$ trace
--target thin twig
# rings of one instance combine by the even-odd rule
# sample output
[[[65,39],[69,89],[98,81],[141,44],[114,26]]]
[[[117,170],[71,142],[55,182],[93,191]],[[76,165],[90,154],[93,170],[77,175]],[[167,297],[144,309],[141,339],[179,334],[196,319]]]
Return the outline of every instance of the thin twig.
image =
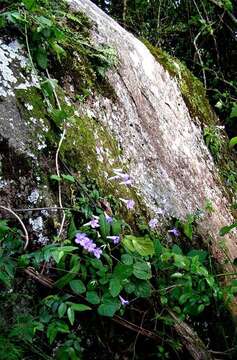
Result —
[[[16,212],[20,212],[37,211],[47,210],[52,211],[57,210],[61,211],[66,210],[72,210],[77,211],[73,208],[69,208],[63,207],[64,208],[58,207],[41,207],[37,208],[24,208],[12,209]]]
[[[56,153],[55,160],[57,177],[58,175],[60,178],[59,159],[59,155],[61,147],[66,135],[66,124],[64,119],[64,125],[63,129]],[[62,210],[63,209],[62,198],[62,194],[61,185],[59,181],[58,184],[58,194],[59,206]],[[65,213],[63,210],[63,214],[60,227],[58,234],[58,236],[60,236],[63,230],[64,225],[65,221]],[[54,96],[59,110],[61,110],[61,105],[54,87],[52,87],[53,89]],[[46,70],[47,75],[49,79],[50,81],[51,79],[50,75],[47,69]]]
[[[0,205],[0,209],[1,208],[4,210],[9,212],[18,220],[22,227],[25,234],[25,242],[24,249],[25,251],[29,243],[29,237],[28,232],[24,224],[18,215],[11,209],[4,206]]]

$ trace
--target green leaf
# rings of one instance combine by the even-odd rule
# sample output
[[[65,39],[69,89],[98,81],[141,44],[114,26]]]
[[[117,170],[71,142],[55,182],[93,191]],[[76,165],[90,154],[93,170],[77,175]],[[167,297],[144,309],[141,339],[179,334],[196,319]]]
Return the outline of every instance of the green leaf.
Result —
[[[73,176],[69,175],[62,174],[62,178],[66,181],[73,183],[75,182],[75,178]]]
[[[41,88],[45,96],[50,98],[54,96],[54,91],[56,88],[57,84],[57,80],[55,79],[48,79],[40,83],[41,87]],[[59,109],[58,111],[60,111]]]
[[[198,256],[199,261],[202,263],[205,261],[208,255],[208,252],[203,250],[192,250],[188,252],[187,256],[189,257],[193,257]]]
[[[70,222],[70,224],[68,230],[68,239],[70,240],[74,239],[74,238],[78,231],[76,227],[75,222],[73,217],[72,215]]]
[[[70,306],[67,310],[67,314],[69,321],[71,324],[72,325],[74,324],[75,318],[75,313],[74,311]]]
[[[62,289],[62,288],[70,282],[74,278],[78,275],[78,272],[80,267],[80,263],[79,262],[73,266],[69,273],[68,273],[55,282],[55,287]]]
[[[132,275],[133,271],[133,267],[132,265],[118,264],[117,264],[114,269],[113,276],[119,278],[120,280],[127,279]]]
[[[56,175],[51,175],[50,178],[52,180],[58,181],[58,182],[62,180],[60,176]]]
[[[124,286],[124,290],[129,294],[133,294],[131,293],[135,292],[136,287],[134,283],[130,282]]]
[[[237,222],[235,223],[231,224],[233,225],[226,226],[221,228],[219,234],[221,236],[223,236],[230,232],[232,229],[237,228]]]
[[[232,148],[237,144],[237,137],[233,137],[229,142],[229,147]]]
[[[39,16],[38,18],[37,16],[37,20],[39,24],[43,26],[50,27],[53,25],[52,21],[50,19],[43,16]]]
[[[192,224],[193,223],[187,222],[183,224],[183,231],[186,236],[191,240],[192,240],[193,233],[193,229]]]
[[[59,318],[62,318],[65,314],[67,309],[67,305],[65,303],[61,303],[59,307],[58,308],[58,312]]]
[[[139,279],[146,280],[150,279],[152,276],[151,270],[149,265],[147,263],[143,262],[136,262],[133,266],[133,274],[135,277]]]
[[[0,274],[0,282],[2,282],[5,286],[9,288],[10,286],[11,288],[11,279],[5,272],[1,271]]]
[[[113,317],[116,311],[117,311],[117,307],[116,304],[101,304],[98,308],[98,310],[97,310],[99,314],[100,315],[102,316]]]
[[[38,48],[36,54],[36,59],[38,66],[39,66],[43,69],[45,70],[47,68],[48,64],[48,56],[46,50],[43,48]]]
[[[231,118],[237,117],[237,103],[233,105],[230,115],[230,119]]]
[[[182,251],[180,247],[179,246],[175,244],[174,246],[173,244],[172,251],[173,253],[182,255]]]
[[[163,248],[159,239],[155,239],[154,242],[154,249],[155,255],[158,259],[159,258],[163,251]]]
[[[74,311],[82,312],[92,310],[91,307],[88,306],[83,304],[72,304],[71,307]]]
[[[118,220],[113,219],[112,226],[111,225],[112,231],[112,235],[116,236],[120,235],[122,228],[122,222]]]
[[[154,246],[153,242],[150,238],[149,236],[141,237],[136,237],[132,235],[128,235],[123,238],[122,243],[127,249],[133,252],[135,251],[142,256],[152,256],[154,253]]]
[[[82,294],[86,292],[86,288],[82,281],[80,280],[71,280],[69,284],[73,292],[79,295],[80,294]]]
[[[115,277],[110,280],[109,289],[111,296],[114,297],[118,296],[122,289],[122,286],[119,278]]]
[[[139,281],[137,280],[135,288],[135,294],[137,297],[146,298],[150,297],[151,295],[151,284],[149,282],[141,280],[142,281]]]
[[[5,220],[0,220],[0,233],[5,233],[9,231],[10,231],[10,229],[8,225],[7,226],[7,221]]]
[[[132,265],[133,263],[133,257],[131,255],[127,254],[123,254],[121,257],[121,261],[126,265]]]
[[[86,296],[86,300],[90,303],[94,305],[96,305],[100,303],[100,298],[97,293],[96,291],[87,291]]]
[[[99,230],[101,235],[104,240],[106,240],[106,237],[110,235],[110,225],[107,221],[104,215],[105,214],[101,214],[99,217],[99,222],[100,226]]]
[[[68,325],[63,322],[57,321],[56,322],[50,323],[47,330],[47,337],[49,340],[49,342],[51,345],[54,341],[56,337],[58,332],[64,333],[68,333],[69,331]]]
[[[25,6],[27,10],[32,10],[34,7],[35,9],[36,1],[37,0],[22,0],[22,2]]]

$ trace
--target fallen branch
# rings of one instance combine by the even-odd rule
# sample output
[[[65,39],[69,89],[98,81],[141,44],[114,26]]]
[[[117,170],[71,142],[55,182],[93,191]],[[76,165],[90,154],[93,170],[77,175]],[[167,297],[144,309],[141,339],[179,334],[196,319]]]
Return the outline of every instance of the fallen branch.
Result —
[[[183,344],[186,348],[187,350],[194,360],[212,360],[214,359],[211,355],[210,351],[208,350],[203,342],[193,329],[186,323],[178,318],[171,310],[168,310],[169,314],[170,314],[174,321],[174,325],[173,325],[176,332],[179,336]]]

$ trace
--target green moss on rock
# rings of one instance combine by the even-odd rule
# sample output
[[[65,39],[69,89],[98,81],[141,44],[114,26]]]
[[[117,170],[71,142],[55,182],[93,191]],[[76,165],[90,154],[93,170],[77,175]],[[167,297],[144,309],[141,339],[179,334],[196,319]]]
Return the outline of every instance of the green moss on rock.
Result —
[[[157,60],[169,73],[173,77],[175,77],[178,83],[184,100],[193,118],[198,117],[204,125],[216,124],[217,118],[210,105],[207,98],[205,89],[202,84],[182,62],[175,58],[171,56],[167,53],[159,48],[155,47],[145,40],[143,40],[144,43],[148,48],[152,54]]]

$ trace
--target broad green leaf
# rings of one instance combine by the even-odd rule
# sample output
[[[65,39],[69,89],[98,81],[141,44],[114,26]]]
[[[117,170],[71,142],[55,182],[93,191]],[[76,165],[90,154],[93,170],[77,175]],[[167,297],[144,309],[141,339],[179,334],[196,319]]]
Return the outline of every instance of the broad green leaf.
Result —
[[[132,265],[133,263],[133,257],[131,255],[127,254],[123,254],[121,257],[121,261],[126,265]]]
[[[62,178],[66,181],[73,183],[75,182],[75,178],[73,176],[69,175],[62,174]]]
[[[194,250],[196,249],[189,251],[187,255],[189,257],[193,257],[198,256],[199,261],[202,263],[205,261],[208,255],[208,252],[203,250]]]
[[[118,296],[122,289],[122,287],[121,282],[119,278],[115,277],[110,280],[109,288],[110,294],[111,294],[113,298],[114,297]]]
[[[83,304],[72,304],[71,307],[74,311],[82,312],[91,310],[92,309],[88,306]]]
[[[142,281],[137,280],[135,288],[135,294],[137,297],[146,298],[150,297],[151,293],[151,284],[149,282],[141,280]]]
[[[70,324],[73,325],[75,320],[75,314],[74,310],[70,307],[67,309],[67,314]]]
[[[182,251],[180,247],[179,246],[175,244],[175,245],[172,246],[172,252],[176,254],[182,255]]]
[[[68,333],[69,331],[68,325],[63,322],[55,321],[57,322],[50,323],[47,330],[47,338],[49,339],[49,343],[52,344],[54,341],[56,337],[58,332],[64,333]]]
[[[7,226],[7,221],[5,220],[0,220],[0,233],[4,233],[9,231],[10,229],[8,225]]]
[[[237,137],[233,137],[229,142],[229,147],[232,148],[237,144]]]
[[[105,214],[101,214],[99,217],[99,222],[100,226],[99,230],[101,235],[104,240],[106,240],[106,237],[110,235],[110,225],[107,221],[104,215]]]
[[[134,283],[130,282],[124,286],[124,290],[129,294],[131,294],[135,291],[136,287],[136,285]]]
[[[154,242],[154,249],[155,255],[158,259],[162,253],[163,249],[161,243],[159,239],[155,239]]]
[[[114,304],[101,304],[98,308],[97,310],[99,315],[103,316],[112,317],[113,317],[115,313],[117,310],[117,306]]]
[[[50,178],[51,180],[60,181],[62,180],[60,176],[53,174],[55,175],[51,175]]]
[[[59,307],[58,308],[58,312],[59,318],[62,318],[65,314],[67,309],[67,305],[65,303],[61,303]]]
[[[37,63],[41,68],[45,70],[47,68],[48,64],[48,56],[46,50],[42,48],[38,48],[36,54],[36,59]]]
[[[73,216],[72,217],[70,221],[70,224],[68,230],[68,239],[70,240],[74,239],[74,238],[78,231],[75,224]]]
[[[118,220],[114,219],[113,218],[113,222],[111,227],[112,229],[112,235],[115,235],[116,236],[120,234],[121,232],[122,226],[122,222]]]
[[[100,303],[100,298],[97,293],[96,291],[87,291],[86,296],[86,300],[90,303],[94,305],[96,305]]]
[[[0,283],[2,282],[6,287],[10,287],[11,285],[11,279],[5,272],[1,271],[0,274]]]
[[[82,293],[86,292],[86,288],[82,281],[80,280],[71,280],[69,284],[73,292],[79,295],[80,294],[84,294]]]
[[[230,119],[231,118],[237,117],[237,103],[233,105],[230,115]]]
[[[117,264],[114,269],[113,276],[119,278],[120,280],[127,279],[132,275],[133,271],[133,267],[132,265],[118,264]]]
[[[147,263],[143,262],[136,262],[133,266],[133,274],[135,277],[139,279],[146,280],[150,279],[152,276],[151,270],[149,265]]]
[[[135,249],[133,243],[133,238],[135,238],[131,235],[129,235],[125,236],[122,240],[122,243],[125,247],[126,248],[130,251],[133,252],[135,252]]]
[[[22,0],[22,2],[25,6],[27,10],[31,10],[35,7],[36,3],[36,0]]]
[[[52,25],[52,21],[50,19],[43,16],[39,16],[38,18],[37,16],[37,20],[40,24],[40,25],[48,27],[51,27]]]
[[[232,229],[237,228],[237,222],[235,223],[231,224],[233,225],[226,226],[221,228],[219,233],[221,237],[222,236],[223,236],[230,232]]]
[[[150,238],[149,236],[141,237],[136,237],[132,235],[126,235],[122,241],[122,244],[129,250],[133,252],[135,251],[142,256],[152,256],[154,253],[154,246],[153,242]]]
[[[193,228],[191,223],[189,222],[187,222],[183,224],[183,231],[186,236],[191,240],[192,240],[193,232]]]

